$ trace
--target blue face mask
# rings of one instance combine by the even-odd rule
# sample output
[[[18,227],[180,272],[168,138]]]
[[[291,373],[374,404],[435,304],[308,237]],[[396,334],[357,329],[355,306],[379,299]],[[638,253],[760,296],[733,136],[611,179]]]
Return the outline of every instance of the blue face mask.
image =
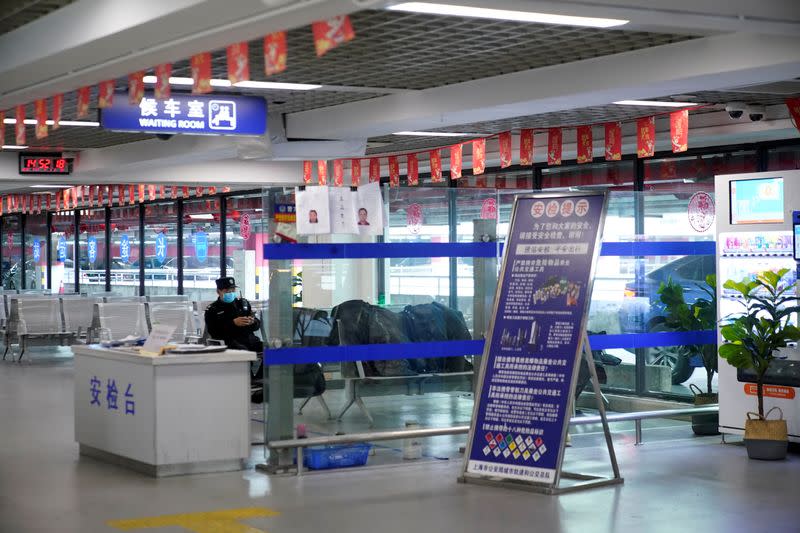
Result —
[[[236,294],[232,292],[225,292],[227,293],[223,293],[222,298],[223,302],[229,304],[234,302],[236,298]]]

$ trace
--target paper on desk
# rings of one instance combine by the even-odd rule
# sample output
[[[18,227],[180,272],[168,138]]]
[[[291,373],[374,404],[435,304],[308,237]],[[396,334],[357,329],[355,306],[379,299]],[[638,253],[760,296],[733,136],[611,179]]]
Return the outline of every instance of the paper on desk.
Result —
[[[159,355],[163,349],[169,342],[176,328],[176,325],[160,324],[155,324],[140,351],[141,355]]]

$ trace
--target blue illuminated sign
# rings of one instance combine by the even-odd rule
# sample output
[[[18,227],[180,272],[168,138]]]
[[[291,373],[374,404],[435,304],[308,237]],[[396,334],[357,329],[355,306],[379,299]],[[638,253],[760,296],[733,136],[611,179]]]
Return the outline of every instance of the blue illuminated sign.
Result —
[[[120,251],[120,257],[123,263],[128,263],[130,256],[130,241],[128,235],[122,235],[120,239],[120,245],[119,243]]]
[[[168,133],[260,136],[266,132],[267,122],[267,106],[264,98],[249,96],[174,94],[167,100],[156,100],[151,93],[147,94],[138,105],[129,103],[126,93],[117,93],[113,107],[101,110],[101,126],[107,130],[158,133]]]
[[[38,263],[40,261],[41,257],[41,249],[40,242],[38,239],[34,239],[32,249],[32,254],[34,263]]]
[[[157,234],[155,243],[156,249],[156,259],[158,263],[163,264],[167,257],[167,236],[163,233]]]
[[[97,238],[93,236],[88,238],[87,243],[87,251],[88,259],[90,264],[95,264],[97,257]]]
[[[205,263],[207,259],[208,253],[208,238],[206,233],[202,232],[197,232],[199,233],[195,234],[194,241],[195,254],[196,258],[199,263]]]
[[[61,236],[59,239],[57,247],[57,257],[59,262],[65,262],[67,254],[67,245],[65,237]]]

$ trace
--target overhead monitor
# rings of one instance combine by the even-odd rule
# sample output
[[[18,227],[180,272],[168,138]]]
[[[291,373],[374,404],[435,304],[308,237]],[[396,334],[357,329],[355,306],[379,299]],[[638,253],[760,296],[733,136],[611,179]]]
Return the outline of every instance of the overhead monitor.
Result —
[[[784,182],[782,177],[738,180],[730,181],[730,191],[731,225],[756,224],[779,224],[784,222]]]

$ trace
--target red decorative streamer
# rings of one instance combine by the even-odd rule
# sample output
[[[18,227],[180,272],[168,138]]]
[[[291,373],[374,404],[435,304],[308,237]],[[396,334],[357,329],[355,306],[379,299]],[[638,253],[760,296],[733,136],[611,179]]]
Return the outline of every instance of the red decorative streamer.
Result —
[[[208,52],[193,55],[190,60],[191,72],[193,81],[192,94],[205,94],[212,91],[212,87],[210,83],[211,79],[211,54]]]
[[[676,111],[670,114],[670,125],[672,149],[673,153],[680,153],[688,150],[688,110],[684,109],[685,110]]]
[[[264,39],[264,56],[265,74],[268,76],[285,71],[287,64],[288,49],[287,44],[287,36],[286,31],[280,31],[267,35]]]
[[[327,185],[327,160],[317,160],[317,165],[318,185]]]
[[[637,156],[640,158],[652,157],[654,155],[655,141],[655,116],[637,119]]]
[[[407,159],[407,168],[408,186],[418,186],[419,182],[419,163],[417,154],[408,154]]]
[[[98,84],[98,108],[103,109],[111,107],[113,103],[115,84],[115,80],[107,80]]]
[[[249,56],[248,45],[247,41],[241,42],[229,45],[226,49],[227,63],[227,69],[228,79],[232,85],[244,81],[250,81]]]
[[[361,161],[360,159],[351,159],[351,186],[359,186],[362,174]]]
[[[169,80],[172,73],[172,63],[165,63],[156,66],[155,69],[156,82],[154,90],[154,95],[157,100],[162,100],[169,99],[171,94],[171,89]]]
[[[144,96],[144,71],[140,71],[132,73],[128,77],[128,100],[131,105],[139,105],[139,104]]]
[[[577,163],[580,164],[590,163],[593,159],[593,147],[592,126],[579,126],[577,129]]]
[[[499,134],[499,141],[500,163],[501,168],[506,168],[512,165],[512,137],[511,132],[504,132]]]
[[[338,159],[333,161],[333,180],[335,186],[340,187],[344,185],[344,173],[343,160]]]
[[[530,166],[533,164],[534,154],[534,133],[532,129],[522,129],[520,133],[520,165],[525,166]]]
[[[485,170],[486,150],[486,138],[472,140],[472,163],[473,175],[478,175],[483,174]]]
[[[329,51],[343,43],[350,41],[355,38],[355,34],[350,19],[348,15],[342,15],[323,21],[313,22],[312,27],[316,54],[319,58]]]
[[[548,165],[560,165],[561,163],[563,146],[562,140],[562,132],[561,128],[549,128],[548,133]]]
[[[380,158],[370,158],[369,169],[369,182],[371,183],[380,181]]]
[[[429,152],[430,164],[431,179],[433,183],[438,183],[443,181],[442,170],[442,166],[441,153],[439,149],[436,149]]]
[[[450,146],[450,179],[455,180],[461,178],[462,172],[462,144],[458,144]]]
[[[605,124],[605,161],[617,161],[621,160],[621,124],[618,122],[610,122]]]

